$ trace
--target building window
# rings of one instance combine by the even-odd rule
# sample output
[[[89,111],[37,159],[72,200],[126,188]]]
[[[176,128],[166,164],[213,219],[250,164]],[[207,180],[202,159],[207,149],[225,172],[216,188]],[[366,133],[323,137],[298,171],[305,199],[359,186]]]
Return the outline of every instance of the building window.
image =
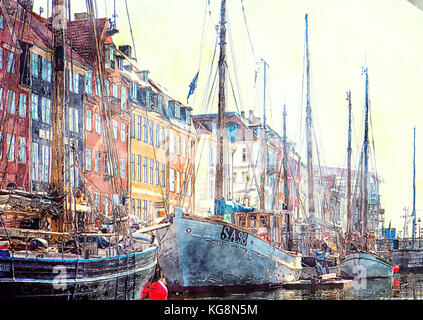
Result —
[[[165,187],[165,164],[161,164],[161,187]]]
[[[132,82],[131,85],[130,95],[133,100],[136,100],[137,98],[137,84],[134,82]]]
[[[79,124],[78,126],[79,120],[78,113],[78,109],[74,108],[69,108],[69,127],[71,132],[79,132]]]
[[[14,162],[15,143],[15,136],[10,134],[7,134],[7,158],[9,162]]]
[[[160,162],[156,161],[156,185],[159,186],[160,184],[159,169],[159,163]]]
[[[107,80],[105,80],[104,83],[105,83],[106,97],[109,98],[110,98],[110,82]]]
[[[99,211],[101,206],[100,194],[96,192],[94,194],[94,200],[95,206],[96,206]]]
[[[185,195],[186,193],[186,174],[184,173],[181,174],[182,178],[182,194]]]
[[[127,87],[126,89],[123,85],[121,88],[121,110],[126,110],[127,93]]]
[[[39,74],[39,56],[37,54],[31,53],[31,72],[33,77],[38,78]]]
[[[20,94],[19,101],[19,114],[21,117],[25,117],[26,116],[27,102],[27,95],[25,94]]]
[[[92,111],[90,110],[86,110],[86,130],[91,132],[92,130]]]
[[[8,52],[7,57],[7,71],[10,73],[14,73],[15,69],[15,63],[14,54],[12,52]]]
[[[143,220],[146,221],[147,221],[147,201],[145,200],[143,200]]]
[[[3,87],[0,87],[0,109],[3,109]]]
[[[7,94],[7,109],[9,113],[14,114],[15,114],[15,99],[16,97],[15,92],[9,91],[8,89]]]
[[[4,29],[4,16],[2,15],[0,15],[0,28],[3,29]]]
[[[150,159],[150,184],[153,185],[154,183],[154,160]]]
[[[140,219],[141,217],[141,200],[139,199],[137,199],[137,215]]]
[[[163,126],[161,127],[162,137],[161,148],[164,149],[165,149],[165,130]]]
[[[121,142],[126,142],[126,125],[123,123],[121,123],[121,128],[120,132]]]
[[[169,188],[171,192],[175,192],[175,170],[171,168],[169,170]]]
[[[136,179],[134,178],[135,176],[135,162],[134,164],[135,159],[135,155],[132,153],[131,152],[130,161],[130,179],[132,180]]]
[[[100,135],[101,133],[101,118],[100,114],[96,114],[95,117],[95,125],[96,133]]]
[[[86,149],[85,156],[85,165],[86,163],[85,168],[86,170],[91,171],[92,169],[92,150],[90,149]]]
[[[51,62],[46,59],[42,58],[42,72],[41,74],[42,80],[49,82],[51,82],[52,71],[52,67]]]
[[[149,135],[150,137],[149,142],[152,146],[154,142],[153,141],[153,129],[154,131],[153,126],[154,126],[152,121],[149,121]]]
[[[177,142],[176,149],[176,153],[179,155],[181,155],[181,138],[182,137],[178,136],[177,137],[176,144]]]
[[[77,74],[79,73],[73,72],[73,92],[78,94],[79,92],[79,76],[81,75]]]
[[[49,146],[45,145],[42,145],[42,150],[41,148],[42,154],[42,158],[41,156],[42,162],[41,168],[42,172],[40,175],[41,177],[41,181],[48,182],[49,180],[49,170],[50,154],[50,150]],[[73,156],[69,159],[73,160]]]
[[[114,98],[118,98],[118,93],[119,89],[118,85],[113,83],[112,86],[112,94]]]
[[[94,162],[95,167],[94,169],[96,173],[100,173],[101,169],[101,157],[100,152],[95,152],[95,164]]]
[[[142,182],[141,177],[141,161],[142,163],[141,159],[142,159],[140,155],[138,155],[137,158],[137,181]]]
[[[142,118],[141,116],[137,116],[137,140],[141,140],[141,134],[142,122]]]
[[[170,153],[175,153],[175,136],[173,131],[170,131],[169,134],[169,149]]]
[[[160,127],[157,123],[156,125],[156,129],[155,138],[156,147],[160,147]]]
[[[148,177],[147,172],[148,174],[147,170],[148,172],[148,163],[147,165],[148,160],[145,156],[143,160],[144,177],[144,183],[148,183]]]
[[[51,103],[50,99],[43,97],[42,96],[41,103],[41,120],[43,123],[50,124]],[[76,117],[77,115],[77,111],[75,108],[76,112]],[[71,109],[72,111],[72,108]]]
[[[131,114],[130,132],[130,136],[131,138],[135,138],[135,115],[133,114]]]
[[[178,171],[176,171],[176,193],[180,193],[180,172]]]
[[[182,139],[182,153],[181,155],[186,158],[186,141],[183,137]]]
[[[26,162],[26,138],[24,137],[20,137],[18,138],[19,142],[19,149],[18,153],[19,163],[25,164]]]
[[[117,140],[118,123],[116,120],[112,120],[112,131],[113,139]]]
[[[106,195],[105,197],[104,195],[103,202],[103,209],[104,215],[108,216],[109,214],[109,200]]]
[[[38,96],[35,94],[31,94],[31,111],[32,119],[38,121]]]
[[[86,73],[85,74],[85,92],[91,96],[93,95],[92,84],[93,77],[93,73],[92,72],[88,72]]]
[[[97,75],[95,78],[96,91],[96,95],[100,97],[101,95],[101,84],[100,79]]]
[[[180,119],[180,108],[179,104],[176,103],[174,104],[175,108],[175,118]]]
[[[135,199],[133,198],[132,197],[130,202],[131,204],[131,215],[134,215],[135,213]]]
[[[126,165],[125,161],[126,160],[122,159],[120,161],[120,178],[125,179],[126,175],[126,169],[125,171]]]
[[[39,163],[38,148],[38,144],[36,143],[32,143],[31,157],[32,159],[32,171],[31,169],[32,175],[32,180],[37,181],[38,181],[38,171]]]
[[[191,196],[192,194],[192,176],[190,175],[188,175],[188,185],[187,183],[188,191],[187,189],[188,196]]]
[[[146,143],[148,143],[148,130],[147,125],[148,127],[148,122],[147,118],[144,118],[144,123],[143,127],[144,131],[144,137],[143,141]]]

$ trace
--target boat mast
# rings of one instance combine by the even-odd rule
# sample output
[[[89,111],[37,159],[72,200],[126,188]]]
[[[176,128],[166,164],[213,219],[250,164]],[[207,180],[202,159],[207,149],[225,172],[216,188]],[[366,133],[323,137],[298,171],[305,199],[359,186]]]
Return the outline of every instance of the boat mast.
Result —
[[[223,178],[224,156],[223,136],[225,127],[225,123],[224,119],[225,113],[225,78],[226,74],[225,70],[226,50],[226,29],[225,25],[226,21],[226,0],[222,0],[221,3],[220,28],[220,52],[218,65],[219,71],[219,96],[218,105],[217,128],[217,158],[216,167],[215,190],[215,215],[220,213],[222,209],[220,206],[220,202],[223,198]]]
[[[367,235],[368,220],[367,222],[368,216],[368,211],[369,207],[368,200],[368,154],[368,116],[369,110],[368,87],[368,71],[367,67],[362,70],[364,71],[366,77],[365,88],[365,117],[364,140],[364,162],[363,185],[363,194],[364,192],[363,201],[363,209],[362,220],[363,226],[362,231],[362,235]]]
[[[415,183],[415,155],[416,151],[415,151],[416,131],[414,126],[414,132],[413,151],[413,209],[412,213],[413,217],[412,242],[412,249],[414,249],[415,236],[416,218],[415,199],[416,186]]]
[[[314,219],[314,210],[315,212],[314,203],[314,198],[313,171],[312,148],[312,137],[311,133],[312,129],[312,122],[310,100],[310,65],[309,56],[308,33],[308,14],[305,15],[306,27],[306,56],[307,88],[307,94],[306,117],[306,131],[307,153],[307,159],[308,181],[308,203],[309,207],[308,209],[310,218]]]
[[[261,59],[264,67],[264,73],[263,104],[263,129],[261,132],[261,173],[260,196],[260,209],[265,211],[265,186],[266,164],[266,155],[267,151],[266,136],[266,67],[268,66],[264,59]]]
[[[52,195],[56,197],[56,201],[59,205],[62,213],[63,212],[64,204],[63,196],[64,192],[64,151],[65,147],[64,131],[64,120],[65,70],[65,45],[66,17],[66,7],[65,0],[53,0],[52,12],[53,20],[52,24],[53,34],[53,101],[52,124],[53,139],[52,142],[52,170],[51,174],[52,182]],[[62,231],[63,225],[55,226],[53,222],[52,226],[54,231]]]
[[[284,191],[284,200],[286,213],[285,216],[286,223],[287,243],[287,250],[292,250],[292,235],[291,216],[288,210],[289,206],[289,200],[288,177],[288,168],[287,164],[288,152],[286,137],[286,107],[284,104],[283,117],[283,169]]]
[[[347,157],[347,233],[348,237],[350,236],[351,232],[352,223],[351,202],[351,156],[352,152],[351,143],[351,93],[350,89],[347,93],[348,106],[349,114],[348,138]]]

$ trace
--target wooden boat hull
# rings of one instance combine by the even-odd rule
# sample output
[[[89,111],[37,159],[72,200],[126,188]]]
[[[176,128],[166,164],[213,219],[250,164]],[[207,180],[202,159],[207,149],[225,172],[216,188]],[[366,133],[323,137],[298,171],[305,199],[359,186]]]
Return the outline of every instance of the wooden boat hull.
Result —
[[[342,278],[352,279],[357,277],[366,278],[387,278],[393,276],[393,268],[392,264],[388,261],[377,255],[372,253],[353,253],[346,256],[340,259],[340,273]]]
[[[399,268],[400,271],[418,271],[423,270],[423,248],[416,249],[400,249],[392,251],[392,255],[394,262]]]
[[[178,212],[168,229],[158,231],[157,238],[160,244],[158,259],[170,292],[184,292],[193,293],[242,290],[275,286],[285,283],[298,280],[301,274],[301,256],[278,249],[267,242],[233,225],[222,221],[216,222],[203,220],[190,217],[184,217]]]
[[[0,299],[20,299],[24,298],[37,299],[90,300],[117,300],[140,299],[141,293],[147,281],[151,281],[157,265],[157,247],[153,247],[142,252],[106,258],[78,259],[63,259],[58,255],[41,258],[9,257],[0,257]]]

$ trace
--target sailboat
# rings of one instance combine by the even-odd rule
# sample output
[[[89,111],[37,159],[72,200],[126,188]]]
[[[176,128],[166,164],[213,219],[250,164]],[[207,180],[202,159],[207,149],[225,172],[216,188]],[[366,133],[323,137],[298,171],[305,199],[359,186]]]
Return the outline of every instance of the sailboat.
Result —
[[[420,236],[417,240],[416,233],[416,209],[415,205],[416,191],[416,185],[415,181],[416,171],[415,159],[416,151],[416,130],[414,127],[413,132],[414,136],[413,143],[413,203],[412,214],[413,218],[412,227],[412,239],[404,239],[398,241],[398,247],[393,249],[392,252],[393,259],[395,263],[401,270],[408,271],[415,271],[423,269],[423,249],[421,246]],[[407,217],[405,215],[405,220]]]
[[[393,265],[389,255],[387,257],[375,251],[375,243],[370,242],[372,235],[368,229],[368,215],[369,211],[368,194],[368,166],[369,142],[368,131],[369,103],[368,90],[369,86],[368,71],[367,67],[362,69],[365,76],[365,114],[364,137],[363,149],[364,163],[364,167],[362,187],[363,189],[362,201],[363,203],[362,208],[360,234],[353,240],[352,223],[351,202],[351,176],[350,172],[351,140],[351,97],[349,92],[348,98],[349,102],[349,120],[348,143],[348,179],[347,183],[348,187],[347,212],[347,229],[344,250],[340,259],[340,273],[342,278],[353,278],[357,277],[364,278],[388,278],[393,276]]]
[[[316,235],[313,228],[316,223],[314,196],[314,178],[313,155],[312,132],[313,125],[312,122],[312,113],[310,99],[310,64],[309,53],[308,30],[308,14],[305,15],[306,29],[305,40],[306,42],[305,47],[307,84],[306,117],[306,132],[307,154],[307,176],[308,192],[307,196],[308,204],[308,209],[307,220],[304,226],[309,237],[303,240],[302,264],[303,268],[302,278],[305,279],[310,278],[314,278],[319,275],[333,273],[339,275],[339,267],[337,259],[337,256],[331,253],[327,245],[322,248],[318,248],[312,245],[310,239],[314,239]]]
[[[263,191],[260,201],[262,209],[249,212],[234,212],[232,222],[221,219],[228,207],[223,195],[223,168],[224,150],[223,135],[225,127],[225,65],[226,21],[226,1],[222,0],[220,14],[219,94],[217,124],[217,155],[215,189],[215,199],[214,216],[205,218],[195,214],[185,214],[177,209],[171,220],[171,224],[167,230],[161,230],[156,233],[160,244],[158,259],[170,293],[189,293],[243,290],[250,289],[271,287],[298,280],[301,273],[301,255],[282,249],[279,242],[282,237],[282,215],[264,210]],[[266,130],[262,130],[262,142]]]
[[[52,80],[55,85],[52,91],[53,101],[53,143],[51,179],[52,187],[50,194],[33,193],[17,190],[0,190],[0,196],[3,200],[0,213],[0,299],[54,299],[75,300],[86,299],[93,300],[140,299],[145,284],[153,279],[157,263],[157,246],[152,243],[142,243],[132,238],[125,227],[126,206],[119,206],[119,214],[113,210],[112,224],[114,228],[113,232],[96,232],[85,228],[85,215],[92,209],[74,199],[69,200],[71,193],[66,187],[65,164],[66,143],[65,116],[69,101],[65,97],[70,85],[65,85],[66,71],[66,52],[70,51],[64,36],[66,29],[66,8],[64,0],[53,0],[53,20],[51,33],[53,37],[53,71]],[[24,217],[41,218],[51,224],[51,230],[47,227],[27,229],[7,228],[2,217],[9,215]]]

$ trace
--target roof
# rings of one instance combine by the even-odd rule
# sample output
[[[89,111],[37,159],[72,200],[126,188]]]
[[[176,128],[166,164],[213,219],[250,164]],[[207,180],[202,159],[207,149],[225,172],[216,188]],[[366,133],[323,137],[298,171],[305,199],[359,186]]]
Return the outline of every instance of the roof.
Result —
[[[82,57],[91,63],[95,62],[96,52],[96,48],[94,35],[91,24],[91,20],[79,20],[77,21],[68,21],[67,25],[68,37],[71,41],[71,45],[74,50]],[[104,36],[104,33],[108,27],[106,18],[95,19],[97,37],[100,39]]]

